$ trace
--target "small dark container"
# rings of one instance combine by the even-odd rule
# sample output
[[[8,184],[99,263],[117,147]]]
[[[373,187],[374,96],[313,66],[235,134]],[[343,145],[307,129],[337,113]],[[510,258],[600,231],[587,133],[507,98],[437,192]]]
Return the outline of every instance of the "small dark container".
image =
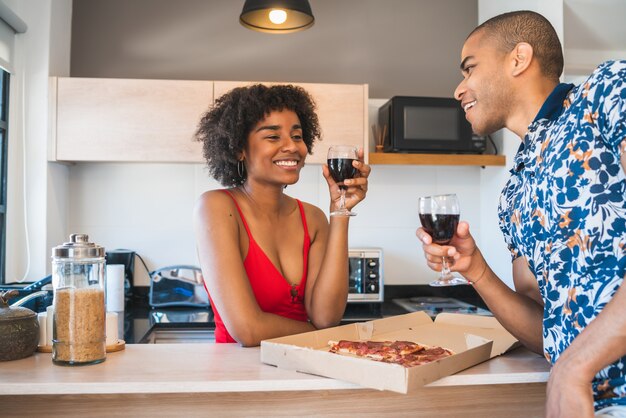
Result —
[[[19,294],[18,290],[13,290],[0,293],[0,361],[16,360],[30,356],[36,351],[39,340],[39,325],[36,313],[29,309],[21,307],[9,307],[8,302],[9,299]]]

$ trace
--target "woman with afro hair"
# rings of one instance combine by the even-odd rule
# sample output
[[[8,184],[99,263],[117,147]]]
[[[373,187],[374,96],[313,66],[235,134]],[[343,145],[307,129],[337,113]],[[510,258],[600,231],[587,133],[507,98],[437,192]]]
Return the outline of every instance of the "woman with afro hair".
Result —
[[[285,187],[296,183],[306,158],[321,133],[313,100],[304,89],[290,85],[267,86],[258,84],[234,89],[219,98],[201,120],[195,137],[203,143],[203,152],[210,174],[223,185],[226,189],[207,191],[198,199],[194,212],[194,227],[200,264],[215,316],[216,342],[237,342],[244,346],[256,346],[264,339],[300,333],[337,325],[345,309],[348,291],[348,216],[331,216],[330,222],[319,208],[284,194]],[[358,151],[359,160],[352,163],[358,172],[357,177],[346,181],[346,206],[349,210],[365,198],[370,167],[363,163],[363,150]],[[331,212],[339,207],[340,189],[330,175],[327,166],[323,164],[322,171],[329,187]]]

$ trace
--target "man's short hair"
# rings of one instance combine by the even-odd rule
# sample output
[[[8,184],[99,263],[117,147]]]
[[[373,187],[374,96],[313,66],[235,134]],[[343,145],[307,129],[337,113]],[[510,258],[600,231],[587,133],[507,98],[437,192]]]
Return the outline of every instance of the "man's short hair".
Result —
[[[487,36],[493,38],[498,44],[500,48],[506,52],[511,52],[518,43],[525,42],[532,46],[535,57],[538,61],[543,74],[557,82],[563,70],[564,63],[561,43],[554,28],[546,18],[534,11],[514,11],[495,16],[478,26],[468,37],[478,32],[482,32]]]

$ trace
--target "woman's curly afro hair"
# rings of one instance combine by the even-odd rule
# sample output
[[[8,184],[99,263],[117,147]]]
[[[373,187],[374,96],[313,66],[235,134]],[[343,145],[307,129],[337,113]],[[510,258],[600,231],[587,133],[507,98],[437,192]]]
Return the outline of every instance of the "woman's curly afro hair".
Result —
[[[217,99],[214,105],[201,119],[196,134],[196,140],[203,142],[203,154],[211,175],[225,187],[232,187],[243,183],[246,178],[246,172],[240,173],[237,168],[238,158],[246,147],[249,134],[254,126],[273,111],[292,110],[298,117],[303,131],[303,140],[307,147],[308,153],[312,152],[313,144],[321,135],[318,118],[315,112],[316,106],[310,95],[301,87],[290,85],[280,85],[268,86],[257,84],[247,87],[235,88]]]

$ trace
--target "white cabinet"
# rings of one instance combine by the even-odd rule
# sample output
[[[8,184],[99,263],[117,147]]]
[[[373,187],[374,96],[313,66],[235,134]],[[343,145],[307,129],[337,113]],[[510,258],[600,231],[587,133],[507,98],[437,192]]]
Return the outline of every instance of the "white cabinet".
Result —
[[[49,159],[53,161],[179,162],[186,163],[204,163],[201,144],[194,140],[194,134],[201,116],[217,97],[235,87],[250,84],[252,82],[230,82],[166,80],[78,78],[51,78],[51,90],[50,111],[51,119]],[[351,144],[367,149],[367,108],[368,90],[367,85],[346,85],[297,83],[311,93],[317,104],[323,140],[316,144],[313,155],[308,158],[309,163],[325,163],[328,146],[334,143]]]
[[[213,82],[207,81],[67,78],[56,78],[56,108],[50,110],[57,127],[52,133],[56,140],[52,142],[54,161],[143,161],[166,162],[202,162],[201,144],[193,140],[195,130],[202,113],[208,109],[213,99]]]

